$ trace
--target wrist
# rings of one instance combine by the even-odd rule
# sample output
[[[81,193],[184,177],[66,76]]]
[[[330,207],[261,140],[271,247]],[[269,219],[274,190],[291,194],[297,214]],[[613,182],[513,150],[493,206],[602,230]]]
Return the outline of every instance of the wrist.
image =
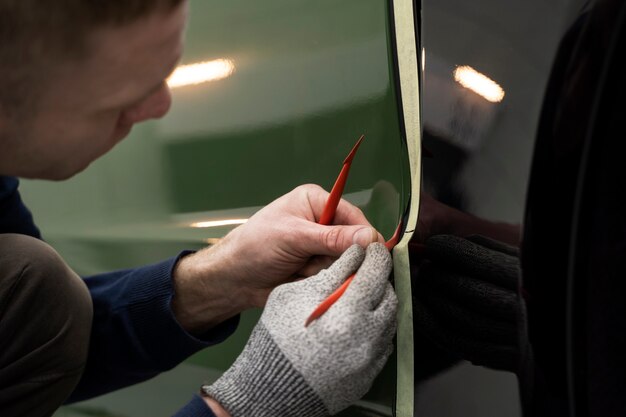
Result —
[[[217,417],[231,417],[231,416],[217,401],[210,397],[203,395],[203,397],[202,398],[207,405],[215,415]]]
[[[235,362],[219,379],[210,385],[203,385],[201,389],[202,395],[213,399],[236,416],[319,416],[328,414],[325,403],[304,377],[294,366],[272,337],[261,319],[254,329],[244,349]]]
[[[202,251],[181,258],[174,267],[173,274],[174,296],[171,304],[174,315],[181,326],[188,332],[195,335],[201,334],[230,318],[242,312],[244,309],[238,302],[231,284],[231,280],[221,264],[219,254],[213,252],[211,247]]]

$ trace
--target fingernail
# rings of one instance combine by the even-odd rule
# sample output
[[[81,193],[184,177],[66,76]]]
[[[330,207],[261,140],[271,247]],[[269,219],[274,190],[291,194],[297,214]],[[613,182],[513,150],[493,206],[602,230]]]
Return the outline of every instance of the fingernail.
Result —
[[[363,228],[356,232],[353,238],[353,243],[358,244],[363,247],[367,247],[370,243],[378,241],[378,234],[376,230],[372,228]]]

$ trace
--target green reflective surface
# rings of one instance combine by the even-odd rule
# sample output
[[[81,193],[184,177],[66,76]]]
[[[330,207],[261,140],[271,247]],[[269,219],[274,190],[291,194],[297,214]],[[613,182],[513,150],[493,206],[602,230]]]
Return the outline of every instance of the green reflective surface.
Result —
[[[173,90],[174,106],[166,118],[137,126],[125,141],[79,176],[62,183],[22,182],[21,191],[45,237],[81,275],[140,265],[173,256],[183,249],[198,249],[227,233],[233,227],[191,228],[193,222],[248,217],[264,205],[302,183],[316,183],[330,190],[344,158],[361,133],[367,136],[355,160],[346,189],[346,198],[364,209],[367,218],[387,237],[391,236],[409,196],[404,147],[401,140],[398,111],[390,62],[388,3],[374,0],[317,1],[287,0],[209,2],[192,0],[187,47],[182,64],[228,58],[236,68],[228,78]],[[169,415],[186,402],[201,383],[213,380],[236,359],[258,317],[258,311],[245,313],[237,333],[224,343],[199,353],[181,366],[146,383],[58,411],[57,416],[140,416]],[[395,392],[395,361],[394,356],[361,406],[352,408],[341,415],[389,415]]]

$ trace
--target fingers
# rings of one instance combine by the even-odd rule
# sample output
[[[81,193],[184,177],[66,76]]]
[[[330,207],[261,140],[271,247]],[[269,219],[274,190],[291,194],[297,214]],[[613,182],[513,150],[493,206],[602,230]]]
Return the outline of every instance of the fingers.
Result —
[[[297,189],[303,191],[315,221],[307,223],[305,231],[308,239],[315,248],[317,254],[337,257],[355,242],[365,248],[372,242],[384,242],[384,237],[373,228],[360,209],[343,199],[339,202],[332,225],[321,225],[317,224],[326,204],[329,194],[319,186],[311,185],[305,185]]]
[[[344,199],[341,199],[337,208],[334,219],[334,224],[359,224],[371,226],[370,222],[367,219],[361,209],[355,206]]]
[[[301,250],[306,253],[335,257],[339,256],[355,243],[364,248],[373,242],[382,241],[382,236],[373,228],[369,226],[353,225],[325,226],[309,222],[300,225],[301,238],[298,243],[302,246]]]
[[[361,375],[359,375],[359,379],[366,381],[368,381],[368,385],[364,387],[364,389],[360,396],[361,398],[368,391],[370,390],[374,382],[376,376],[380,374],[394,351],[394,346],[391,340],[384,345],[380,346],[373,358],[371,358],[363,370]]]
[[[321,270],[329,268],[337,259],[333,257],[327,256],[313,256],[298,272],[297,270],[296,276],[303,277],[311,277],[314,275],[318,274]]]
[[[360,209],[343,199],[341,199],[336,210],[333,224],[361,225],[370,226],[371,225]],[[307,196],[310,207],[314,214],[316,219],[319,219],[324,209],[329,196],[329,193],[319,186],[311,184],[299,187],[305,191]]]
[[[393,339],[397,329],[397,297],[390,283],[386,283],[387,289],[383,298],[376,310],[372,311],[356,311],[356,316],[353,315],[352,320],[358,320],[364,327],[356,337],[361,337],[361,345],[363,348],[363,355],[360,359],[365,362],[361,368],[366,374],[375,375],[379,374],[387,361],[394,351]]]
[[[374,323],[382,328],[382,339],[391,341],[397,330],[397,314],[398,300],[395,292],[391,284],[387,282],[385,293],[381,301],[373,313],[373,323]]]
[[[373,370],[375,374],[379,374],[382,370],[390,357],[394,351],[395,348],[391,340],[390,340],[386,347],[385,351],[375,361],[373,365]]]
[[[350,275],[357,270],[364,260],[366,256],[365,250],[360,246],[355,244],[343,253],[339,259],[332,264],[328,270],[328,274],[334,277],[341,283]]]
[[[392,268],[391,256],[385,246],[379,243],[373,243],[368,246],[364,260],[355,277],[342,298],[348,303],[356,303],[364,308],[368,310],[374,310],[380,303],[387,290],[388,278]]]
[[[346,279],[356,271],[363,261],[365,257],[365,250],[358,245],[352,245],[348,250],[344,252],[340,258],[336,261],[326,270],[321,272],[316,276],[303,281],[304,285],[312,287],[318,296],[325,298],[338,288]]]

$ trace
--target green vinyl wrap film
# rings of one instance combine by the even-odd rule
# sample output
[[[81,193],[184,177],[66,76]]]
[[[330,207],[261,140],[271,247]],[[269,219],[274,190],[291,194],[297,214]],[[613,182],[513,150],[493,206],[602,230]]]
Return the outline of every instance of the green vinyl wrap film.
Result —
[[[165,118],[136,126],[128,138],[78,176],[60,183],[22,181],[21,192],[44,236],[79,274],[86,275],[150,263],[172,256],[185,249],[199,249],[220,239],[235,226],[191,227],[198,222],[247,218],[261,207],[302,183],[317,183],[329,191],[349,150],[362,133],[366,136],[352,166],[344,197],[363,209],[367,219],[388,239],[410,204],[417,208],[419,176],[419,123],[417,107],[406,102],[405,88],[417,88],[416,84],[404,87],[402,64],[398,79],[394,38],[401,42],[390,13],[397,4],[378,0],[286,0],[210,2],[191,0],[186,48],[181,65],[226,58],[235,66],[230,76],[210,83],[173,89],[173,108]],[[238,356],[259,316],[259,311],[244,312],[237,332],[222,344],[197,353],[174,370],[145,383],[59,410],[55,417],[96,416],[135,417],[170,414],[183,405],[202,383],[214,381]],[[401,302],[398,348],[365,398],[339,415],[344,416],[389,416],[396,407],[400,416],[412,406],[412,381],[406,372],[412,369],[412,347],[409,266],[404,239],[394,251],[395,283]]]

